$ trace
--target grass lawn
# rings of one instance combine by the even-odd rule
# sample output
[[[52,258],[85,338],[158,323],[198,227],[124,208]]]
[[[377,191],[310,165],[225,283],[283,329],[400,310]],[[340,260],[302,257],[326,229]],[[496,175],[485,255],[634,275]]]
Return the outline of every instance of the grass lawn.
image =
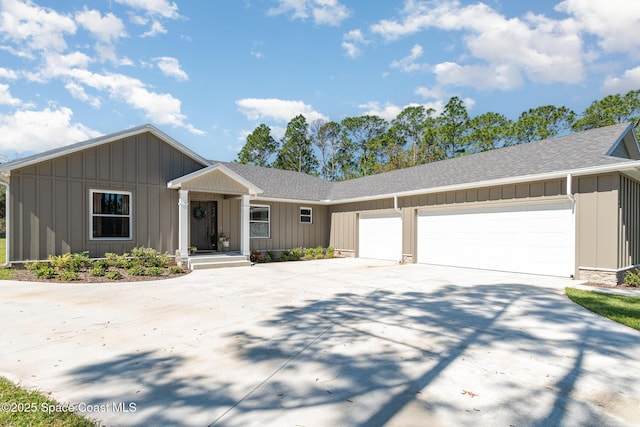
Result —
[[[591,291],[585,291],[566,287],[565,291],[567,296],[574,302],[595,313],[640,331],[640,296],[630,296],[614,295]]]
[[[6,238],[0,238],[0,265],[4,264],[6,260]],[[4,269],[0,268],[0,280],[9,280],[13,278],[14,274],[13,270],[8,269]]]
[[[15,385],[4,378],[0,377],[0,426],[41,426],[64,427],[94,427],[98,424],[70,411],[59,403],[45,397],[37,392],[29,391]]]

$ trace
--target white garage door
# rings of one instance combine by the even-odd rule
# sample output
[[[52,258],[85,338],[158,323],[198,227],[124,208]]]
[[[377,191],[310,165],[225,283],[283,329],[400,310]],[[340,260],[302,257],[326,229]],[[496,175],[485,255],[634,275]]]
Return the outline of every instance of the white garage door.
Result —
[[[359,239],[358,241],[359,257],[396,261],[400,261],[402,257],[402,221],[399,213],[395,213],[374,214],[364,213],[359,215]]]
[[[419,263],[424,263],[569,277],[574,274],[575,244],[575,229],[572,202],[553,202],[505,205],[426,211],[419,212],[418,221],[417,258]]]

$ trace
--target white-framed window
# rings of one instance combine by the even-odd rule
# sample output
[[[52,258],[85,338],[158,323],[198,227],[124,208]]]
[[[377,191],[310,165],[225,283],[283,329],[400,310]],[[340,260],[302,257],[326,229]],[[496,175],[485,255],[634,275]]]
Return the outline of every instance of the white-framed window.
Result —
[[[100,190],[92,189],[90,192],[89,209],[90,215],[90,240],[130,240],[133,238],[132,209],[132,193],[127,191],[111,190]]]
[[[270,206],[266,205],[250,205],[250,238],[270,238]]]
[[[300,223],[305,224],[312,224],[312,208],[310,207],[300,207]]]

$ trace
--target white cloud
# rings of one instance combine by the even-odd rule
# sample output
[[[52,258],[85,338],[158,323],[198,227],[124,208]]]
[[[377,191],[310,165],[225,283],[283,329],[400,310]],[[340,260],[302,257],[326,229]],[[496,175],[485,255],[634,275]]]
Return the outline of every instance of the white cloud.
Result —
[[[70,122],[73,114],[69,108],[50,109],[46,108],[40,111],[27,110],[18,111],[10,115],[0,114],[0,132],[3,136],[0,140],[0,150],[21,153],[36,151],[42,151],[100,136],[100,133],[80,124]]]
[[[379,102],[375,101],[371,101],[364,104],[357,105],[362,111],[361,115],[371,115],[380,117],[388,121],[393,120],[403,109],[403,107],[400,107],[392,103],[386,102],[383,107]]]
[[[23,103],[18,99],[13,97],[10,93],[9,89],[9,85],[4,84],[0,84],[0,105],[18,106]]]
[[[397,68],[404,72],[409,73],[419,71],[425,71],[429,69],[429,65],[425,63],[416,63],[417,60],[422,57],[423,53],[423,49],[421,45],[417,44],[411,49],[411,53],[407,56],[399,60],[395,60],[390,64],[391,68]]]
[[[185,81],[189,79],[188,74],[182,70],[178,59],[171,57],[159,57],[154,59],[158,67],[164,75],[175,78],[176,80]]]
[[[472,65],[462,66],[458,64],[450,62],[445,62],[435,65],[434,70],[438,83],[445,85],[470,86],[480,89],[497,89],[506,90],[515,88],[522,84],[522,78],[517,68],[508,64],[493,66],[482,66]]]
[[[13,80],[17,78],[18,77],[18,73],[16,71],[2,67],[0,67],[0,78],[1,78],[9,80]]]
[[[47,66],[42,73],[42,78],[62,78],[76,84],[107,92],[111,98],[115,99],[143,112],[148,119],[159,124],[169,124],[173,126],[182,127],[195,134],[205,134],[186,122],[186,116],[181,113],[181,101],[167,93],[158,93],[150,91],[143,82],[135,78],[116,73],[95,73],[83,67],[85,60],[79,53],[70,55],[47,55]],[[82,96],[77,87],[72,87],[76,94]]]
[[[327,25],[338,26],[347,18],[351,15],[351,11],[337,0],[277,0],[279,5],[268,10],[269,15],[291,14],[291,19],[300,19],[304,20],[312,15],[315,24],[322,25]]]
[[[356,29],[348,32],[343,35],[343,41],[341,45],[347,56],[351,58],[357,58],[362,53],[361,47],[369,43],[369,41],[365,39],[360,29]]]
[[[141,37],[145,38],[148,37],[153,37],[159,34],[166,34],[167,32],[166,28],[164,27],[162,23],[156,20],[153,20],[151,27],[148,32],[143,33]]]
[[[640,38],[638,38],[638,28],[640,24],[640,2],[636,1],[622,0],[564,0],[556,6],[555,10],[572,15],[582,31],[593,34],[600,38],[600,46],[607,52],[625,52],[637,54],[640,49]]]
[[[618,77],[610,77],[605,80],[604,85],[604,91],[608,94],[618,94],[616,93],[624,94],[632,90],[637,90],[640,86],[640,66],[627,70],[626,70],[622,76]]]
[[[60,14],[53,10],[35,5],[29,0],[25,1],[9,0],[0,0],[0,33],[4,34],[4,39],[11,39],[18,47],[12,51],[19,52],[20,56],[32,57],[31,50],[42,50],[63,51],[67,46],[64,38],[66,34],[74,34],[77,26],[71,17]]]
[[[524,74],[533,82],[557,82],[578,83],[584,78],[582,43],[579,32],[579,27],[573,19],[556,20],[529,13],[523,19],[517,18],[508,19],[483,3],[479,3],[463,6],[459,0],[447,2],[426,2],[414,0],[407,0],[403,12],[402,20],[383,20],[371,26],[371,31],[390,41],[433,28],[448,31],[462,32],[464,42],[470,53],[470,61],[480,61],[481,67],[476,63],[460,65],[473,67],[468,69],[480,73],[483,77],[477,84],[468,80],[464,84],[476,87],[499,87],[498,83],[490,83],[486,75],[486,67],[492,70],[502,72],[499,80],[506,80],[509,87],[519,82],[518,75]],[[463,80],[459,77],[457,83],[452,80],[451,84],[463,84]]]
[[[65,87],[74,98],[90,104],[95,108],[99,108],[101,104],[100,98],[90,96],[86,93],[84,87],[78,84],[72,82],[65,85]]]
[[[175,19],[180,17],[176,3],[163,0],[116,0],[117,3],[125,5],[135,9],[138,9],[143,11],[150,16],[160,16],[164,18]]]
[[[315,24],[321,24],[336,26],[340,25],[341,22],[350,16],[351,12],[343,5],[336,0],[316,0],[315,5],[312,10]]]
[[[309,123],[317,119],[328,121],[328,117],[314,110],[312,106],[301,101],[276,99],[272,98],[247,98],[236,101],[240,111],[250,120],[272,119],[278,121],[287,122],[299,114],[303,114]]]
[[[432,108],[435,112],[436,115],[441,114],[444,110],[446,104],[454,95],[449,94],[441,87],[428,88],[426,87],[420,87],[415,90],[415,93],[431,101],[426,103],[420,104],[427,108]],[[476,103],[474,99],[467,97],[462,99],[467,110],[468,111],[472,110]]]
[[[111,13],[102,16],[100,12],[96,10],[89,10],[85,7],[82,12],[76,13],[75,18],[80,25],[91,33],[100,41],[104,43],[111,43],[122,37],[126,36],[124,25],[121,20]]]

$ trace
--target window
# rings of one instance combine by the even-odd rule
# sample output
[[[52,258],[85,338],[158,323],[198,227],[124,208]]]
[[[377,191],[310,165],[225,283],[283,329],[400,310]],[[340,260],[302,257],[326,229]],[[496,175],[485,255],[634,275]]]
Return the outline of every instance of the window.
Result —
[[[105,239],[114,240],[128,240],[132,239],[132,225],[131,192],[117,191],[90,190],[90,240],[97,240]]]
[[[307,224],[311,224],[312,222],[312,208],[308,207],[300,207],[300,223]]]
[[[260,206],[254,205],[250,207],[250,238],[270,238],[270,206]]]

